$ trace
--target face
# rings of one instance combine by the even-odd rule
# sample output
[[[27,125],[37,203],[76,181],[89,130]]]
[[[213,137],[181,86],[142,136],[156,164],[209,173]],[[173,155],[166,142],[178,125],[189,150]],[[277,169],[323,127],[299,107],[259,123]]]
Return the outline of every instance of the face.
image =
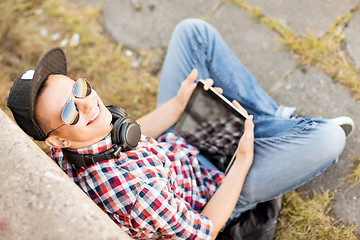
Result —
[[[51,146],[75,148],[79,148],[91,145],[99,141],[108,135],[111,130],[111,122],[112,118],[111,114],[102,102],[100,98],[94,90],[92,90],[90,95],[84,98],[76,98],[71,94],[75,83],[75,81],[68,77],[63,75],[50,75],[46,82],[43,92],[38,97],[35,110],[36,119],[47,123],[41,125],[45,134],[65,123],[60,116],[64,107],[68,100],[73,100],[77,107],[79,114],[79,121],[74,125],[65,125],[49,135],[50,136],[44,141]]]

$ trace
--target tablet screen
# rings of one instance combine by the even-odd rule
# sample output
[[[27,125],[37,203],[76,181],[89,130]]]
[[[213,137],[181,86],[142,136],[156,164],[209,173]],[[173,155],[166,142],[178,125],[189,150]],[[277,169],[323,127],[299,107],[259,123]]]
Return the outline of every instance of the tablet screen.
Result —
[[[198,148],[201,153],[208,159],[221,171],[225,172],[232,159],[237,147],[240,138],[243,133],[244,127],[245,115],[240,112],[233,104],[221,95],[220,95],[212,88],[207,91],[203,89],[204,83],[200,79],[182,115],[176,125],[175,128],[176,133],[183,137],[188,142],[192,145]]]

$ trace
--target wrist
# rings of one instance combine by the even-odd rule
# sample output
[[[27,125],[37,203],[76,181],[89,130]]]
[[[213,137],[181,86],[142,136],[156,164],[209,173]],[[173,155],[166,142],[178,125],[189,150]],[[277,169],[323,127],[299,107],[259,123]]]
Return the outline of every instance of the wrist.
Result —
[[[253,155],[251,154],[244,154],[240,153],[242,154],[237,154],[236,157],[234,164],[237,164],[241,169],[246,171],[247,172],[249,171],[251,166],[253,162]]]
[[[186,105],[187,104],[183,102],[179,96],[180,95],[176,95],[173,99],[174,103],[173,105],[179,112],[181,115],[182,113],[185,109]]]

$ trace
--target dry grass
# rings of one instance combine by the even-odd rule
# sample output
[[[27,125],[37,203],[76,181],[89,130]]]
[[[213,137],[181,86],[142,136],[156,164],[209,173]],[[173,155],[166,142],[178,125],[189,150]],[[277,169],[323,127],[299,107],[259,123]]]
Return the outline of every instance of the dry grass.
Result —
[[[360,79],[359,74],[360,70],[356,68],[353,62],[346,53],[341,49],[342,45],[341,43],[345,36],[342,32],[345,26],[353,17],[353,12],[360,8],[360,3],[352,8],[349,14],[341,18],[336,18],[336,23],[332,25],[326,35],[320,38],[316,37],[312,32],[308,32],[308,34],[300,36],[296,35],[292,30],[281,25],[276,19],[272,19],[265,16],[258,7],[254,7],[242,0],[223,0],[223,2],[233,2],[249,12],[253,18],[266,25],[272,30],[276,32],[280,35],[280,39],[290,52],[291,50],[300,65],[306,65],[310,64],[323,71],[330,77],[341,83],[345,86],[352,92],[355,99],[360,100]]]
[[[27,70],[35,67],[40,56],[48,49],[54,46],[62,46],[67,54],[69,75],[74,79],[80,77],[86,77],[100,96],[105,104],[113,104],[123,107],[132,117],[137,118],[155,108],[158,80],[152,73],[154,68],[148,69],[149,63],[153,62],[153,55],[157,59],[162,57],[164,52],[160,49],[153,52],[145,51],[134,52],[133,56],[126,56],[123,45],[113,43],[104,33],[100,16],[100,5],[96,7],[89,7],[79,6],[66,0],[1,0],[0,5],[0,70],[0,108],[11,117],[12,116],[6,104],[9,89],[18,75]],[[49,148],[42,142],[36,142],[47,153]],[[144,60],[135,69],[132,64],[141,58]],[[79,35],[79,42],[74,41],[75,35]]]
[[[69,42],[63,47],[67,54],[69,74],[72,78],[83,76],[88,79],[106,104],[114,104],[124,107],[133,117],[138,117],[154,108],[158,84],[158,80],[142,65],[136,68],[132,67],[133,62],[142,56],[149,58],[149,53],[135,53],[132,57],[125,56],[123,45],[112,43],[104,33],[100,20],[100,6],[95,8],[79,6],[67,1],[53,0],[39,0],[35,1],[23,0],[17,0],[15,4],[13,0],[3,0],[0,4],[0,38],[1,42],[0,49],[1,55],[0,64],[2,70],[0,74],[1,92],[0,106],[8,112],[5,106],[9,88],[17,75],[29,68],[34,68],[42,53],[51,47],[60,45],[65,42]],[[73,39],[77,34],[80,38],[78,45]]]
[[[100,5],[96,7],[88,7],[80,6],[65,0],[38,0],[34,1],[26,0],[2,0],[0,4],[0,50],[1,54],[0,61],[0,106],[8,115],[12,116],[6,105],[8,92],[13,82],[19,74],[36,66],[37,61],[46,50],[54,46],[62,46],[67,55],[69,76],[75,79],[79,77],[86,77],[101,97],[105,104],[113,104],[123,107],[132,117],[137,118],[155,108],[158,80],[149,70],[148,66],[152,61],[153,52],[134,52],[133,56],[126,56],[123,45],[113,43],[104,33],[100,16]],[[141,58],[144,60],[135,69],[132,64]],[[49,151],[45,144],[38,141],[38,145],[45,151]],[[156,54],[157,58],[162,57],[163,50]],[[79,42],[74,41],[75,36],[79,36]]]
[[[349,186],[348,187],[345,192],[349,191],[350,190],[354,187],[360,183],[360,157],[359,157],[354,161],[354,165],[347,177],[346,181]]]
[[[312,240],[325,239],[329,240],[331,239],[336,240],[341,239],[354,240],[358,238],[356,232],[357,226],[348,226],[338,221],[329,214],[331,207],[331,201],[334,195],[328,192],[320,193],[314,193],[314,197],[302,196],[299,192],[293,191],[285,195],[283,206],[280,217],[276,234],[276,239],[295,239]]]

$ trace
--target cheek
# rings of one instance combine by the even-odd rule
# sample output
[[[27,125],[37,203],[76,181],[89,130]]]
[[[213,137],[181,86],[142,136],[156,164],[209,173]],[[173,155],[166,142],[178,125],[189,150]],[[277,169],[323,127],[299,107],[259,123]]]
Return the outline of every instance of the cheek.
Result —
[[[104,117],[106,124],[110,125],[112,121],[112,114],[106,109],[105,108]]]
[[[112,116],[110,112],[106,107],[101,100],[100,98],[99,104],[101,112],[101,124],[103,124],[110,125],[112,120]]]
[[[110,112],[105,108],[101,115],[100,119],[98,119],[99,121],[93,123],[95,123],[92,127],[90,124],[89,129],[90,131],[95,134],[95,133],[102,134],[109,133],[111,130],[111,126],[112,116]]]

